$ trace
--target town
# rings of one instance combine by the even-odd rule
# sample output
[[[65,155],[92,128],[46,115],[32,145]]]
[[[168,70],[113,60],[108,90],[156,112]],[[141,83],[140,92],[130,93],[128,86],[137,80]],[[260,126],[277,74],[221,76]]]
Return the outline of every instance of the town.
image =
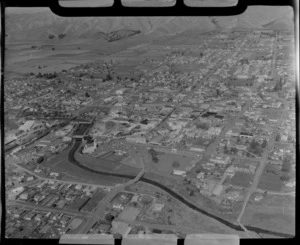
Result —
[[[24,75],[5,77],[5,168],[7,215],[5,235],[9,238],[58,238],[63,234],[149,234],[153,233],[186,234],[217,231],[225,234],[238,232],[240,236],[250,237],[255,236],[252,227],[293,235],[295,224],[293,217],[295,211],[289,200],[295,200],[295,145],[296,141],[295,124],[295,93],[294,36],[290,31],[257,30],[253,31],[214,31],[201,34],[201,38],[191,38],[186,42],[180,37],[163,39],[154,43],[141,44],[92,61],[53,73],[29,72]],[[189,208],[171,193],[178,193],[184,201],[204,211],[188,215]],[[227,221],[244,228],[240,232],[224,225]],[[212,222],[215,217],[223,219],[224,223],[217,224]],[[192,215],[193,219],[184,218]],[[206,217],[205,213],[213,214]]]

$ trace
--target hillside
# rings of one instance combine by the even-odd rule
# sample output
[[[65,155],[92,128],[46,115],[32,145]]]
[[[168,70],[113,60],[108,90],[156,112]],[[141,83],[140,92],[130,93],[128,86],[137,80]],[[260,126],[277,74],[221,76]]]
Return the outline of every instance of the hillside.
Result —
[[[103,18],[91,17],[78,18],[74,17],[69,18],[57,16],[48,10],[42,12],[27,14],[8,13],[6,20],[6,34],[8,42],[18,41],[35,40],[62,39],[61,40],[78,38],[91,39],[97,38],[110,40],[109,36],[113,39],[120,39],[141,33],[148,35],[162,35],[178,33],[191,29],[203,30],[204,31],[220,29],[231,29],[233,28],[246,29],[268,28],[273,29],[293,29],[292,9],[288,7],[270,7],[260,6],[258,7],[250,7],[242,14],[238,16],[214,17],[107,17]]]

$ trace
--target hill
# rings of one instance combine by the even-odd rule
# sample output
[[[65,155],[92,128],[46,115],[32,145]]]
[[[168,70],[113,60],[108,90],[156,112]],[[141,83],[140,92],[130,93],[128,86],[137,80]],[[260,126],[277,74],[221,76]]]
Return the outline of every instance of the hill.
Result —
[[[80,39],[90,39],[119,40],[133,35],[137,35],[141,33],[147,35],[165,35],[179,33],[191,29],[196,29],[200,31],[231,29],[255,29],[259,28],[272,29],[293,29],[293,19],[292,21],[293,12],[292,8],[286,7],[281,7],[251,6],[242,14],[237,16],[215,17],[118,17],[87,17],[81,18],[71,17],[69,18],[57,16],[48,10],[40,12],[27,14],[13,13],[8,12],[6,22],[6,34],[8,42],[34,40],[48,40],[53,39],[66,40],[79,38]]]

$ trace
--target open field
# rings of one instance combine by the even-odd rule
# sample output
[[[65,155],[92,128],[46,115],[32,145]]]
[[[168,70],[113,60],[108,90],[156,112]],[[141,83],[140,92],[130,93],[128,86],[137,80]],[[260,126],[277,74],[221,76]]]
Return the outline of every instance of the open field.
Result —
[[[75,158],[80,162],[86,166],[92,169],[100,171],[118,173],[133,175],[137,175],[140,171],[140,169],[135,167],[126,165],[121,163],[122,158],[119,156],[114,156],[114,160],[111,155],[103,158],[94,158],[89,156],[85,156],[77,153],[76,155],[75,153]],[[115,158],[118,157],[118,159]]]
[[[258,205],[248,204],[243,217],[241,223],[245,225],[248,225],[270,230],[275,231],[291,234],[295,234],[295,208],[273,207],[265,205]]]
[[[171,174],[173,169],[185,170],[191,163],[191,162],[193,159],[193,158],[185,156],[183,156],[172,154],[165,153],[165,154],[160,155],[159,153],[158,158],[159,160],[157,164],[158,168],[158,171],[161,173],[170,175]]]
[[[270,173],[263,172],[263,173],[258,184],[258,188],[261,189],[269,191],[277,191],[277,192],[281,191],[282,187],[282,182],[279,175],[270,174]]]
[[[175,224],[180,227],[187,227],[192,228],[199,233],[208,233],[229,234],[238,234],[242,237],[244,236],[242,233],[235,230],[233,230],[216,221],[197,212],[191,210],[177,201],[173,200],[173,210],[170,220],[172,224]]]
[[[252,182],[253,176],[253,175],[248,173],[238,172],[236,172],[234,176],[230,179],[229,183],[233,185],[245,187],[249,187],[250,185],[251,180]]]
[[[105,176],[103,175],[99,176],[98,174],[92,173],[89,172],[77,166],[76,166],[68,161],[68,151],[66,151],[44,163],[48,166],[51,167],[54,172],[59,172],[67,176],[73,177],[73,176],[79,181],[86,183],[104,185],[114,185],[118,183],[123,183],[128,181],[127,179],[117,178],[119,177]]]
[[[53,40],[48,40],[23,42],[7,43],[5,53],[5,68],[7,72],[14,72],[18,74],[22,74],[32,72],[36,73],[41,72],[58,72],[64,69],[68,69],[82,63],[86,63],[92,61],[103,58],[103,56],[117,53],[124,50],[124,49],[138,45],[142,42],[145,42],[145,38],[142,34],[133,38],[126,38],[126,43],[117,41],[112,43],[99,39],[75,39]]]
[[[281,195],[269,194],[265,197],[264,197],[260,203],[260,205],[262,205],[272,207],[280,207],[291,208],[295,208],[295,197],[288,195]]]
[[[138,168],[142,168],[143,167],[141,161],[139,161],[135,159],[130,156],[126,158],[121,161],[121,163],[126,165],[131,166]]]

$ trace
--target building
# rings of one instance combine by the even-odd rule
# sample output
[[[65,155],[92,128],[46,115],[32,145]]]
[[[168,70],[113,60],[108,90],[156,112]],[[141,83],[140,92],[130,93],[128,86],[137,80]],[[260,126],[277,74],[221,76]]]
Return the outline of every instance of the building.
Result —
[[[127,223],[117,221],[113,221],[112,224],[111,232],[116,234],[120,234],[120,235],[124,236],[128,234],[130,232],[131,228]]]
[[[213,191],[212,194],[217,196],[221,196],[220,195],[222,192],[224,188],[224,186],[219,184],[217,185],[216,186]]]
[[[97,143],[95,141],[92,143],[86,144],[83,149],[82,152],[84,154],[91,154],[95,151],[97,147]]]
[[[178,170],[174,169],[172,172],[173,176],[174,175],[185,177],[186,175],[186,171]]]
[[[252,133],[244,132],[240,132],[239,137],[240,135],[240,138],[248,140],[252,140],[253,138],[253,134]]]
[[[155,203],[153,209],[154,212],[161,212],[165,205],[164,203]]]
[[[191,149],[188,150],[198,152],[204,152],[202,151],[206,150],[200,147],[193,147],[195,146],[189,148]]]
[[[126,139],[128,142],[139,143],[146,143],[146,138],[140,135],[129,135],[131,136],[127,136]]]

